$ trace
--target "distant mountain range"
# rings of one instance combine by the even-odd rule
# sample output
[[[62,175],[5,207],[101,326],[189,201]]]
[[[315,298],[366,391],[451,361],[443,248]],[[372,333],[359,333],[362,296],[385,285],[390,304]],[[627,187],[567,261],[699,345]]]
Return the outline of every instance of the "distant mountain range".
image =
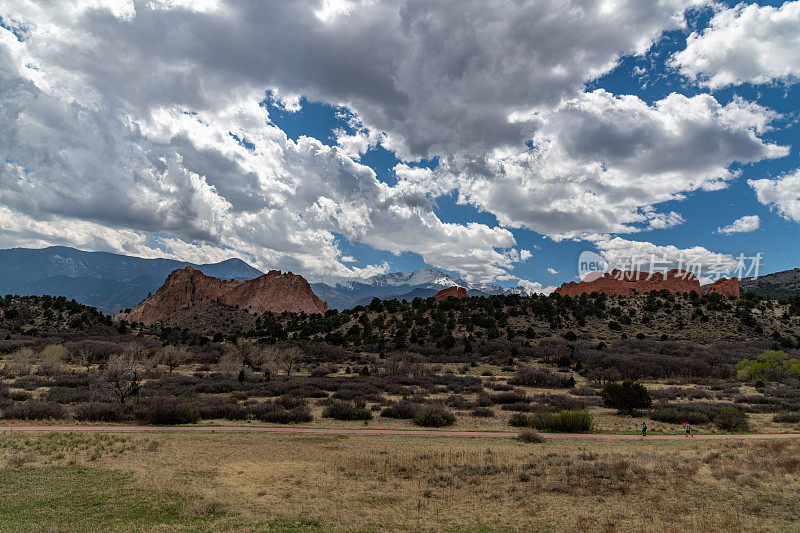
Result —
[[[116,314],[122,309],[132,308],[160,287],[172,271],[189,266],[213,277],[243,281],[261,276],[263,272],[238,259],[232,259],[212,264],[196,264],[166,259],[146,259],[105,252],[87,252],[68,247],[57,246],[41,249],[28,249],[20,248],[0,250],[0,295],[11,294],[26,295],[47,294],[66,297],[97,308],[107,314]],[[339,310],[367,304],[374,298],[408,300],[418,297],[427,298],[446,287],[455,286],[464,287],[472,297],[502,294],[529,294],[522,287],[504,288],[496,284],[471,283],[451,276],[433,267],[418,270],[377,275],[366,279],[329,284],[323,283],[310,283],[317,296],[327,302],[329,308]],[[742,293],[750,291],[777,298],[800,293],[800,268],[761,276],[757,279],[743,279],[741,287]]]
[[[42,249],[28,249],[20,248],[0,250],[0,294],[36,295],[47,294],[66,297],[97,308],[107,314],[115,314],[124,309],[132,308],[160,287],[172,271],[189,266],[213,277],[243,281],[261,276],[263,272],[238,259],[232,259],[212,264],[197,264],[166,259],[147,259],[105,252],[87,252],[68,247],[55,246]],[[463,281],[431,267],[408,272],[384,274],[361,280],[334,284],[312,283],[312,289],[330,308],[343,309],[369,303],[373,297],[407,299],[432,296],[440,289],[455,285],[466,288],[471,295],[483,295],[524,292],[522,288],[504,289],[496,284],[477,284]]]
[[[471,283],[451,276],[435,268],[426,268],[418,270],[378,275],[359,281],[349,281],[331,285],[323,283],[311,283],[311,287],[317,295],[328,303],[329,308],[340,309],[352,308],[358,305],[368,305],[373,298],[407,300],[409,301],[416,297],[428,298],[445,287],[457,286],[465,288],[470,296],[484,296],[502,294],[528,294],[522,287],[518,287],[506,289],[496,284]]]
[[[146,259],[105,252],[87,252],[68,247],[55,246],[42,249],[26,249],[20,248],[0,250],[0,294],[31,295],[49,294],[55,296],[63,296],[94,307],[107,314],[117,314],[120,310],[133,307],[163,284],[167,276],[174,270],[190,266],[212,276],[224,279],[248,280],[260,276],[261,272],[239,259],[230,259],[219,263],[198,265],[169,259]]]

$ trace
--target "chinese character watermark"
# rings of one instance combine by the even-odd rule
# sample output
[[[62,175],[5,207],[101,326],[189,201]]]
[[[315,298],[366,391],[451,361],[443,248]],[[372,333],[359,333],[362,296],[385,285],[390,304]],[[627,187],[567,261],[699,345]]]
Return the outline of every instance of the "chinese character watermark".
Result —
[[[672,278],[685,279],[693,276],[703,281],[712,282],[722,278],[758,278],[763,257],[761,252],[751,256],[742,253],[737,256],[699,254],[690,252],[660,256],[656,254],[635,255],[614,257],[613,262],[597,252],[588,250],[581,253],[578,260],[578,280],[590,281],[606,274],[611,274],[617,279],[632,279],[648,280],[658,273],[665,279],[668,275]]]

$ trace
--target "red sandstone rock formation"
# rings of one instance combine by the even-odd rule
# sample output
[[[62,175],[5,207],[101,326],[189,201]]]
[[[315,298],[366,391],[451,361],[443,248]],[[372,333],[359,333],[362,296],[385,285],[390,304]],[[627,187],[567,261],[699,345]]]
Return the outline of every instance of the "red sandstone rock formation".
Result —
[[[740,286],[739,279],[735,277],[731,278],[721,278],[716,281],[707,289],[706,293],[717,293],[726,296],[731,296],[740,297]]]
[[[315,295],[307,281],[301,276],[274,270],[257,278],[243,282],[234,280],[226,281],[206,275],[190,267],[186,267],[172,272],[155,294],[149,296],[129,312],[118,315],[114,318],[149,325],[159,321],[181,308],[189,307],[198,302],[214,300],[220,303],[259,313],[267,311],[278,313],[285,311],[293,312],[324,313],[327,309],[327,304]]]
[[[449,287],[438,291],[434,296],[435,300],[438,301],[444,300],[449,297],[464,298],[469,297],[466,289],[462,287],[454,286]]]
[[[677,269],[670,270],[667,274],[635,271],[622,271],[614,269],[611,273],[606,273],[591,280],[587,279],[581,282],[571,282],[562,284],[555,292],[562,295],[575,296],[585,293],[599,292],[611,295],[626,295],[647,293],[653,290],[659,291],[665,289],[675,293],[696,291],[699,295],[702,291],[699,281],[692,273]]]

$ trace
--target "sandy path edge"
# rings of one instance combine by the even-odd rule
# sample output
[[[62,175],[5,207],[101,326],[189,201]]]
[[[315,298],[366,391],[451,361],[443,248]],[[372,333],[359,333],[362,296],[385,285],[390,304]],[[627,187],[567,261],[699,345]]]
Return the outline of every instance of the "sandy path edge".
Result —
[[[141,433],[186,432],[232,433],[239,432],[327,435],[345,435],[455,437],[514,438],[519,432],[483,431],[410,430],[394,429],[341,429],[274,427],[222,426],[134,426],[28,425],[10,426],[0,426],[0,432],[84,432],[107,433]],[[581,434],[559,433],[540,433],[543,437],[552,439],[643,440],[673,440],[686,439],[717,440],[740,439],[789,439],[800,438],[800,433],[750,434],[699,434],[689,437],[682,435],[649,435],[643,439],[640,435],[622,434]]]

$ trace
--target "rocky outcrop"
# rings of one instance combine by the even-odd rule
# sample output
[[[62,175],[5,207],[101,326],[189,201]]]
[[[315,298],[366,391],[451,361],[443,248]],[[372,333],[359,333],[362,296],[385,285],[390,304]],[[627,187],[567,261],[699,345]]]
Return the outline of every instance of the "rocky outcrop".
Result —
[[[196,303],[212,301],[257,313],[270,312],[279,313],[284,311],[313,314],[327,312],[327,304],[316,296],[307,281],[301,276],[274,270],[257,278],[243,282],[232,280],[227,281],[204,275],[201,271],[188,267],[172,272],[155,294],[149,296],[129,312],[118,315],[114,318],[150,325],[165,318],[179,309],[190,307]]]
[[[611,272],[598,275],[593,279],[587,278],[580,282],[571,282],[562,284],[554,293],[570,296],[578,296],[584,293],[596,292],[611,295],[620,295],[643,294],[654,290],[659,291],[665,289],[673,293],[679,293],[695,291],[701,295],[701,287],[698,279],[690,272],[677,269],[669,270],[667,274],[636,271],[621,271],[616,269]]]
[[[737,298],[740,297],[740,283],[738,278],[734,277],[732,278],[721,278],[709,286],[706,293],[717,293],[726,296],[733,296]]]
[[[447,299],[448,297],[463,298],[469,297],[466,289],[462,287],[456,286],[452,286],[439,291],[434,295],[435,301],[441,301]]]

